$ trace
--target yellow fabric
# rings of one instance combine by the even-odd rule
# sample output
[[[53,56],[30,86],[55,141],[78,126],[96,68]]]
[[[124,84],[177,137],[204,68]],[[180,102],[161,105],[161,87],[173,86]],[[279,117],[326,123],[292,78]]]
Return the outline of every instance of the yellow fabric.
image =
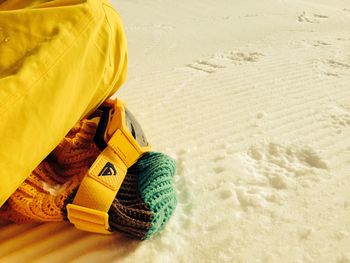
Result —
[[[65,205],[65,201],[70,194],[77,188],[93,162],[100,153],[93,140],[96,131],[97,125],[94,121],[85,119],[74,126],[66,136],[48,157],[36,167],[30,175],[10,197],[0,209],[0,218],[10,220],[19,223],[34,221],[62,221],[64,218],[62,211]]]
[[[119,15],[114,10],[106,0],[55,0],[51,1],[7,0],[0,4],[0,134],[1,141],[0,148],[0,207],[30,174],[33,169],[50,153],[70,129],[81,119],[96,109],[104,100],[115,92],[125,80],[127,69],[127,47],[125,35]]]

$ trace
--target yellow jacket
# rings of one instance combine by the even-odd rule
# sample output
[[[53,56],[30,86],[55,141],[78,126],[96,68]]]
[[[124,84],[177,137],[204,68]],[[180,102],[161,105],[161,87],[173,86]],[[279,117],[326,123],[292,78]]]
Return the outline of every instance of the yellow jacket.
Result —
[[[127,71],[127,47],[125,33],[119,16],[107,0],[22,0],[0,0],[0,155],[0,207],[33,170],[55,147],[70,129],[81,119],[89,114],[118,89],[125,80]]]

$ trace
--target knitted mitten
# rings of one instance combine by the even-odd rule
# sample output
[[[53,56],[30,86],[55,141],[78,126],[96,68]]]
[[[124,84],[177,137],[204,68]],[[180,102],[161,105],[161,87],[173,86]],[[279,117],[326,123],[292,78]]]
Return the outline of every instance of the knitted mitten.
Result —
[[[175,162],[167,156],[161,153],[150,152],[141,157],[135,165],[128,170],[128,174],[122,185],[122,189],[118,193],[109,211],[110,221],[110,225],[113,230],[119,230],[137,237],[141,239],[147,239],[154,234],[160,231],[168,221],[176,206],[176,197],[174,189],[172,185],[172,178],[175,172]]]
[[[96,131],[97,125],[94,121],[85,119],[77,124],[54,150],[32,173],[0,209],[0,217],[19,223],[34,221],[38,222],[67,220],[66,205],[72,203],[76,192],[82,179],[100,152],[94,143],[93,138]],[[136,164],[130,167],[124,180],[108,212],[111,231],[121,231],[129,236],[143,240],[160,231],[168,221],[176,206],[176,196],[172,184],[172,178],[175,173],[175,162],[165,154],[150,152],[141,157]]]
[[[31,222],[36,221],[40,222],[49,221],[61,221],[65,219],[61,211],[65,204],[65,201],[70,195],[79,185],[81,180],[89,168],[100,152],[97,147],[93,143],[93,137],[97,127],[97,124],[90,120],[83,120],[73,127],[67,135],[47,158],[37,166],[30,175],[10,197],[0,209],[0,217],[19,223]]]

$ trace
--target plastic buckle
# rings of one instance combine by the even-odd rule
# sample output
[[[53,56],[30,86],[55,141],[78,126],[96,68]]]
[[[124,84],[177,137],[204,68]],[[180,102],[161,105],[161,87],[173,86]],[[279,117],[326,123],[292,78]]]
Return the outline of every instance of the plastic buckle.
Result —
[[[139,158],[141,154],[134,145],[131,141],[125,134],[122,130],[118,129],[113,135],[109,141],[108,144],[118,155],[122,160],[128,168],[136,162]]]
[[[105,234],[109,234],[113,233],[109,231],[108,213],[89,208],[84,207],[72,204],[68,204],[67,207],[68,218],[70,222],[74,224],[76,228],[86,231],[91,232]]]

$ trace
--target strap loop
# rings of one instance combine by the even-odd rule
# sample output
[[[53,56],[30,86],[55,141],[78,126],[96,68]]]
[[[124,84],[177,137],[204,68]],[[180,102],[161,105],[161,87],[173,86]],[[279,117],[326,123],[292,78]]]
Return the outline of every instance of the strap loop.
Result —
[[[104,234],[108,234],[112,233],[107,229],[109,228],[108,219],[108,214],[94,209],[90,209],[85,207],[72,204],[68,204],[67,209],[68,213],[70,222],[75,225],[76,228],[87,231]]]

